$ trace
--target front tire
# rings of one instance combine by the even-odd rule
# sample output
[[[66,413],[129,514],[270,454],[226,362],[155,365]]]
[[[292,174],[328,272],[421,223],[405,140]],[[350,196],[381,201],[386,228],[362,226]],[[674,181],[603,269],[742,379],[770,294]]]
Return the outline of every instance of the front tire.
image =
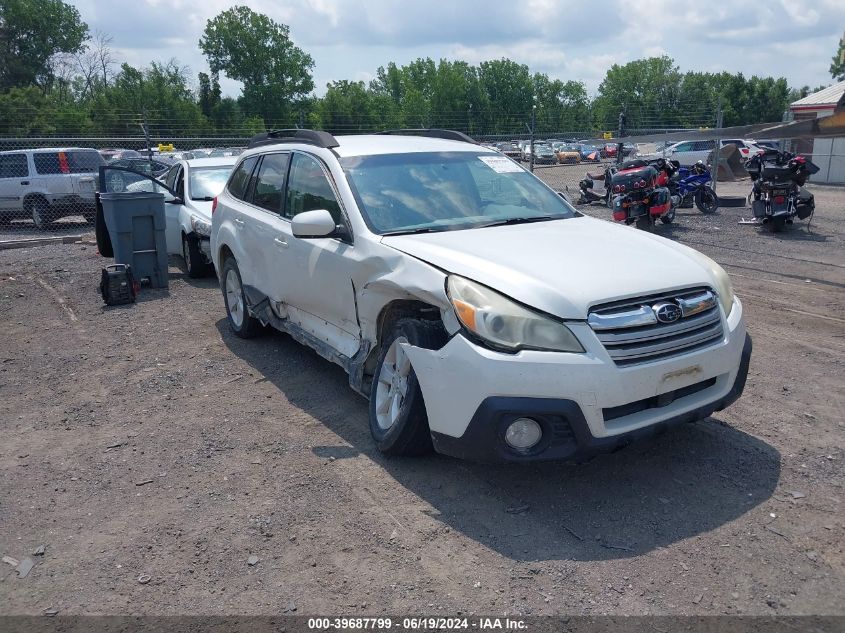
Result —
[[[255,337],[262,333],[263,325],[249,313],[245,294],[238,267],[234,257],[228,257],[225,261],[223,266],[220,280],[226,309],[228,323],[233,333],[238,337],[246,339]]]
[[[182,252],[187,274],[191,278],[201,278],[207,275],[208,271],[208,265],[199,245],[199,240],[194,234],[186,236],[182,234]]]
[[[432,450],[432,441],[424,401],[417,378],[409,359],[402,346],[406,344],[427,349],[437,349],[443,344],[445,337],[440,324],[416,319],[403,319],[397,323],[381,345],[376,372],[373,378],[370,394],[370,430],[379,451],[387,455],[398,456],[416,456],[426,454]]]
[[[718,199],[716,193],[708,187],[702,187],[695,193],[695,203],[697,207],[702,213],[709,214],[715,213],[718,208]]]

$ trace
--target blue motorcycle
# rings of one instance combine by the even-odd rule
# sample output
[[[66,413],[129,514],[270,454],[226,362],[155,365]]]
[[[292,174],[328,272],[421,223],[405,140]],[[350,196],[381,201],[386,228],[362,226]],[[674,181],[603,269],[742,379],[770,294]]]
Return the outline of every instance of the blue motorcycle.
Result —
[[[698,162],[690,168],[679,167],[669,183],[670,194],[673,208],[692,208],[693,204],[703,213],[708,214],[714,213],[718,208],[719,204],[718,197],[709,184],[712,180],[711,174],[702,161]]]

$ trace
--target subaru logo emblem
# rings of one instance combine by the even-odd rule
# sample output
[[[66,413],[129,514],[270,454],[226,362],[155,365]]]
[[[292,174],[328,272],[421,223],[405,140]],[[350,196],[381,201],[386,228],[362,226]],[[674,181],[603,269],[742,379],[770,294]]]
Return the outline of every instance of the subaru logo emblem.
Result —
[[[652,309],[658,321],[662,323],[673,323],[680,319],[682,315],[682,310],[677,304],[664,302],[653,305]]]

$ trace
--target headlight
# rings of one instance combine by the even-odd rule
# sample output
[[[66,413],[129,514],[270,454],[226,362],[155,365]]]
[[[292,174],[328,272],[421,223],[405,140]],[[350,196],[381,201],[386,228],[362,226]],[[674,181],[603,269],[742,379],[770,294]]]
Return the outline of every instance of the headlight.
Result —
[[[458,276],[450,275],[447,282],[447,292],[458,318],[465,328],[480,338],[496,346],[512,351],[531,349],[580,353],[585,351],[574,335],[564,324],[525,308],[491,289]]]
[[[203,236],[210,237],[211,231],[211,223],[197,216],[191,215],[191,225],[193,232],[199,235]]]
[[[729,276],[723,268],[712,259],[693,249],[689,249],[688,253],[711,273],[715,283],[717,293],[721,304],[725,313],[726,317],[731,313],[734,301],[734,294],[731,280]]]

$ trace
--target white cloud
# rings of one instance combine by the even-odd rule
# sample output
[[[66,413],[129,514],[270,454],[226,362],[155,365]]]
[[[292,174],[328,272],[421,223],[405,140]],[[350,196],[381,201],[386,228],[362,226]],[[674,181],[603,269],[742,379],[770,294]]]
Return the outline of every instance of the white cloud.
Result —
[[[315,58],[314,80],[320,94],[328,81],[340,79],[366,80],[387,62],[406,63],[418,57],[461,59],[474,63],[493,58],[508,57],[555,78],[583,80],[592,92],[598,87],[610,63],[624,63],[643,56],[666,54],[673,57],[682,70],[740,71],[746,74],[785,76],[793,86],[830,83],[827,68],[845,24],[845,1],[833,0],[799,3],[789,0],[773,3],[745,0],[717,4],[680,4],[675,0],[609,0],[603,3],[592,0],[457,0],[449,4],[417,0],[252,0],[248,6],[290,26],[292,40]],[[114,35],[114,47],[132,66],[176,58],[195,73],[207,69],[197,43],[207,20],[233,5],[233,0],[143,0],[139,2],[106,2],[102,0],[71,0],[91,27]],[[224,91],[237,95],[238,83],[223,80]]]

